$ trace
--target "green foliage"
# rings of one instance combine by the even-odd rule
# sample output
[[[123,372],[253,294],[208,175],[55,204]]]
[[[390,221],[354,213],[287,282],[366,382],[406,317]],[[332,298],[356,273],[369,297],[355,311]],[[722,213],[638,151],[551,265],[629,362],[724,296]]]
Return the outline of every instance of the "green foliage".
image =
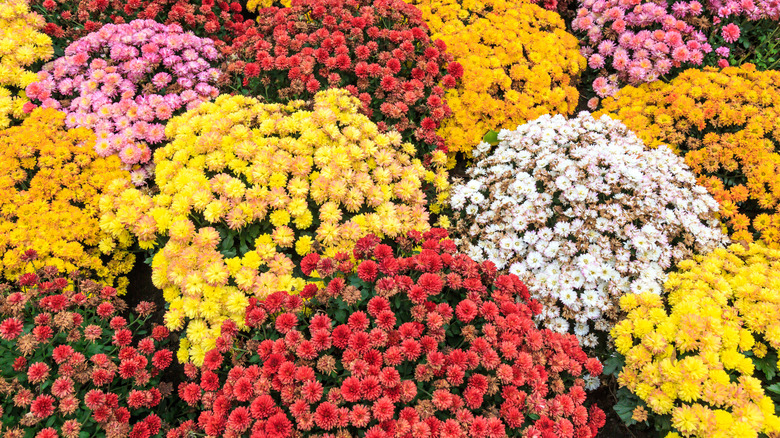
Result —
[[[752,21],[745,18],[731,21],[740,27],[740,38],[732,44],[725,41],[719,31],[727,22],[714,28],[709,39],[710,44],[714,47],[724,46],[729,48],[731,52],[728,59],[731,66],[738,66],[748,63],[754,64],[758,70],[774,70],[780,68],[780,26],[777,21],[766,19]],[[718,55],[713,52],[708,55],[707,64],[717,65]]]

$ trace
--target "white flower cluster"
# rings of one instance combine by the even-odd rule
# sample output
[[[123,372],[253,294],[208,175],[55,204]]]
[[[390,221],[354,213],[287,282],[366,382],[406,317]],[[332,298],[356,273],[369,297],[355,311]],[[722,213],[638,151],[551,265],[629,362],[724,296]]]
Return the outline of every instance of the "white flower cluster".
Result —
[[[475,150],[476,164],[468,170],[469,182],[454,185],[451,200],[460,248],[477,261],[491,260],[498,268],[518,275],[526,282],[533,295],[546,306],[541,318],[551,330],[566,332],[572,329],[585,347],[596,347],[599,343],[597,332],[609,331],[617,317],[619,297],[628,292],[660,291],[668,269],[675,263],[696,253],[706,252],[727,242],[715,214],[719,205],[695,180],[694,176],[680,158],[665,146],[646,151],[641,140],[621,123],[606,116],[596,120],[588,112],[582,112],[575,119],[546,115],[519,127],[515,131],[501,130],[497,148],[487,156],[491,146],[483,142]]]

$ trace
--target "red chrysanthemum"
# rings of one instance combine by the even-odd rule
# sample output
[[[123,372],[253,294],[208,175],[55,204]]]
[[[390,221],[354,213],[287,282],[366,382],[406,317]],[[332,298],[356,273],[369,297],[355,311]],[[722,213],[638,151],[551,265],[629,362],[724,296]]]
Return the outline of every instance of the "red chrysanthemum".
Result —
[[[46,325],[40,325],[33,328],[32,332],[37,342],[45,342],[53,336],[54,332],[50,326]]]
[[[315,425],[320,428],[326,430],[331,430],[336,427],[336,425],[339,419],[339,415],[338,408],[330,402],[324,402],[317,406],[314,416]]]
[[[17,318],[6,318],[0,325],[0,336],[5,340],[13,340],[21,334],[23,329],[23,325],[22,321]]]
[[[377,263],[371,260],[363,260],[358,267],[357,272],[360,279],[367,282],[371,282],[375,280],[377,276],[378,271],[378,267]]]
[[[180,398],[190,405],[194,405],[201,397],[201,389],[196,383],[191,383],[180,386],[178,393]]]
[[[54,404],[55,400],[53,397],[43,394],[45,395],[40,395],[34,400],[30,406],[30,411],[35,417],[40,418],[45,418],[53,414],[55,409]]]
[[[238,407],[232,411],[228,418],[227,423],[227,429],[237,432],[243,432],[250,426],[251,422],[251,417],[248,409],[244,407]]]
[[[275,324],[276,328],[280,333],[285,334],[294,328],[295,328],[298,323],[298,319],[294,314],[290,313],[283,313],[276,318]]]
[[[72,379],[68,377],[58,377],[54,382],[51,388],[51,392],[54,396],[58,398],[62,398],[73,393],[74,389],[74,384]]]
[[[171,364],[173,356],[172,351],[165,349],[155,352],[152,358],[152,364],[155,368],[159,370],[163,370],[167,368]]]
[[[387,397],[382,397],[375,402],[372,409],[373,415],[377,420],[382,421],[387,421],[392,419],[394,415],[395,411],[395,406],[393,402]]]
[[[109,302],[104,302],[97,306],[96,310],[99,317],[106,319],[110,317],[114,313],[115,309],[113,305]]]
[[[30,382],[34,384],[40,383],[44,381],[48,378],[50,370],[49,366],[42,362],[38,362],[31,364],[27,372],[27,377]]]

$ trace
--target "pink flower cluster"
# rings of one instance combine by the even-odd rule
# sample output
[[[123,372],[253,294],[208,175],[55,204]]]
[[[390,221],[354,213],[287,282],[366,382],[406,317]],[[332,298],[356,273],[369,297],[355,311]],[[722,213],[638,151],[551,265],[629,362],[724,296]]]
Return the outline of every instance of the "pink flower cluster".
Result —
[[[38,81],[30,84],[26,90],[28,97],[46,107],[61,109],[67,113],[66,124],[67,128],[82,127],[93,129],[97,136],[95,151],[102,156],[117,154],[133,176],[133,181],[140,186],[150,175],[151,148],[165,139],[165,122],[179,112],[193,108],[200,103],[218,95],[218,89],[213,85],[219,79],[220,71],[211,65],[220,56],[212,41],[184,32],[178,24],[164,25],[151,20],[136,20],[126,24],[108,24],[71,44],[66,50],[65,54],[39,72]],[[34,105],[30,104],[26,110],[32,110]]]
[[[664,5],[648,1],[636,0],[584,0],[572,24],[574,31],[585,32],[583,54],[588,60],[589,67],[600,72],[593,84],[594,91],[600,98],[614,94],[622,83],[636,84],[650,82],[684,64],[701,65],[706,54],[713,51],[704,33],[674,14]],[[702,4],[695,0],[686,3],[686,11],[693,16],[699,16],[703,10]]]
[[[634,85],[653,81],[675,69],[715,62],[722,67],[728,66],[729,46],[740,38],[741,28],[731,21],[738,19],[756,20],[765,19],[777,21],[780,17],[780,0],[738,0],[678,1],[672,4],[647,0],[583,0],[572,23],[573,30],[584,34],[582,53],[588,60],[589,67],[597,72],[597,77],[593,83],[594,92],[600,97],[611,96],[625,83]],[[716,55],[710,62],[707,56],[710,52]]]
[[[719,0],[710,0],[708,3],[708,9],[712,11],[712,15],[718,17],[714,24],[719,24],[719,21],[739,17],[744,17],[752,21],[763,19],[767,19],[775,21],[780,20],[780,0],[738,0],[723,1]],[[675,3],[674,7],[679,3]]]

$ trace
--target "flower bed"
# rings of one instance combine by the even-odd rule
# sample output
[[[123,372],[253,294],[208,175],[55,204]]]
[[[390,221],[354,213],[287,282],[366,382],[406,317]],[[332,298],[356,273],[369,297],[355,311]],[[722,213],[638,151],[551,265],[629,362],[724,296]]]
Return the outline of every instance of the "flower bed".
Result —
[[[500,269],[519,275],[528,283],[534,297],[546,305],[542,317],[547,327],[562,332],[573,331],[587,348],[603,344],[596,334],[609,330],[618,317],[617,300],[625,293],[649,291],[659,293],[667,271],[675,263],[695,253],[712,250],[725,240],[715,216],[717,204],[695,180],[680,158],[664,146],[645,152],[642,142],[621,123],[605,116],[596,120],[588,112],[568,121],[562,116],[544,116],[510,131],[501,131],[497,148],[479,159],[467,172],[470,180],[453,186],[452,202],[460,245],[475,261],[490,260]],[[491,147],[483,142],[476,150],[483,154]]]
[[[360,239],[354,249],[354,264],[347,253],[328,258],[312,253],[301,262],[305,275],[316,271],[322,285],[308,284],[298,296],[279,292],[260,300],[252,299],[246,313],[252,336],[244,337],[233,322],[224,323],[217,348],[207,354],[200,372],[192,366],[187,372],[192,381],[179,386],[179,394],[187,403],[204,409],[197,422],[189,421],[178,427],[178,437],[193,429],[211,436],[249,433],[290,434],[362,433],[366,438],[413,434],[435,437],[469,436],[478,437],[523,435],[593,437],[604,422],[604,413],[597,407],[585,408],[584,379],[601,373],[599,360],[587,357],[573,337],[535,328],[531,318],[540,306],[529,299],[526,287],[514,276],[498,275],[490,262],[479,264],[456,252],[454,244],[440,228],[423,234],[412,232],[400,247],[423,246],[421,253],[403,258],[373,235]],[[230,352],[235,346],[250,353],[239,357]]]
[[[300,291],[305,282],[293,263],[319,247],[330,255],[346,251],[361,237],[372,232],[391,239],[412,230],[425,231],[429,226],[421,185],[427,173],[421,162],[410,156],[414,149],[409,143],[402,144],[398,132],[383,133],[358,111],[360,102],[343,90],[329,90],[316,94],[313,110],[306,110],[301,100],[285,105],[260,104],[256,99],[226,95],[171,120],[167,129],[172,141],[156,153],[156,181],[161,193],[151,197],[125,183],[114,185],[102,204],[102,227],[121,240],[137,237],[142,248],[155,248],[153,279],[171,305],[165,318],[170,329],[186,327],[188,340],[180,350],[186,360],[188,348],[198,366],[217,338],[222,321],[229,317],[242,327],[248,296],[262,297],[278,290]]]
[[[669,430],[686,437],[735,436],[756,436],[760,433],[770,435],[780,431],[780,420],[776,415],[777,391],[777,350],[780,345],[780,322],[776,317],[780,300],[774,288],[780,276],[780,253],[759,243],[746,248],[738,244],[680,264],[680,272],[671,275],[665,287],[669,295],[667,306],[655,295],[625,296],[621,301],[621,308],[629,315],[612,330],[619,355],[617,359],[620,385],[625,387],[618,395],[623,419],[629,423],[648,420],[663,432]]]
[[[780,72],[758,72],[750,64],[740,68],[689,70],[667,85],[659,83],[637,87],[627,87],[612,99],[605,100],[602,113],[612,113],[640,136],[652,147],[660,143],[668,144],[680,153],[696,175],[699,183],[707,188],[721,205],[720,213],[726,221],[733,240],[750,242],[759,237],[769,245],[776,246],[780,241],[780,215],[777,210],[780,200],[780,186],[776,180],[780,170],[780,156],[776,149],[780,142],[780,92],[776,85],[780,80]]]
[[[95,134],[84,128],[64,129],[65,114],[51,109],[38,109],[20,126],[0,131],[0,204],[0,276],[8,280],[15,280],[33,268],[24,260],[23,254],[29,249],[36,249],[41,263],[54,266],[66,274],[79,270],[91,273],[94,279],[118,288],[123,295],[127,286],[127,279],[123,277],[132,267],[135,259],[127,250],[130,240],[118,240],[112,243],[109,236],[100,230],[97,203],[109,182],[116,179],[130,180],[128,172],[121,170],[118,157],[101,158],[94,153]]]
[[[164,25],[177,24],[187,31],[192,31],[198,36],[210,38],[218,42],[228,43],[237,35],[244,31],[247,25],[241,14],[242,8],[239,2],[229,2],[221,0],[73,0],[30,0],[31,6],[45,18],[43,31],[52,38],[55,49],[59,55],[73,42],[97,30],[105,24],[124,24],[138,19],[156,21]]]
[[[179,25],[165,25],[149,20],[136,20],[128,24],[116,25],[109,24],[69,45],[64,55],[38,73],[38,81],[27,86],[26,91],[31,100],[44,108],[61,109],[67,113],[66,124],[67,128],[84,127],[94,130],[97,136],[95,150],[101,156],[118,155],[131,174],[134,184],[141,185],[149,178],[151,170],[151,149],[165,140],[165,122],[173,116],[217,96],[218,90],[214,86],[221,73],[210,64],[220,57],[212,42],[184,32]]]
[[[750,60],[756,60],[769,69],[778,65],[775,58],[780,51],[776,44],[764,42],[769,33],[775,35],[780,13],[780,3],[774,0],[744,1],[680,1],[672,3],[660,3],[648,1],[584,0],[580,5],[572,25],[573,29],[582,34],[585,42],[582,53],[587,57],[592,76],[597,76],[592,85],[594,93],[601,98],[614,95],[623,84],[637,85],[652,82],[663,77],[673,76],[687,68],[707,65],[725,67]],[[590,104],[595,109],[597,98]]]
[[[566,32],[563,20],[557,14],[530,3],[495,2],[490,9],[450,2],[426,2],[417,2],[432,31],[433,38],[440,38],[447,44],[448,50],[462,66],[462,77],[458,80],[456,89],[446,92],[446,99],[454,115],[442,124],[439,134],[445,138],[452,154],[461,153],[469,160],[472,150],[489,130],[514,129],[519,125],[547,113],[571,114],[576,107],[579,96],[576,88],[580,74],[585,67],[585,59],[577,53],[578,45],[576,38]]]
[[[160,325],[149,330],[144,325],[154,308],[153,303],[143,302],[136,307],[129,320],[118,313],[126,311],[126,304],[116,296],[116,290],[81,277],[73,281],[65,277],[54,267],[46,266],[34,273],[26,273],[15,286],[4,284],[0,307],[0,400],[1,428],[10,437],[36,436],[40,438],[63,437],[74,438],[85,432],[120,436],[149,437],[159,433],[162,422],[160,415],[170,420],[161,407],[167,405],[165,385],[161,386],[159,374],[172,363],[173,353],[167,347],[169,331]],[[40,262],[32,250],[25,253],[27,261],[33,265]]]
[[[446,89],[453,87],[462,70],[452,59],[443,42],[431,40],[418,10],[400,0],[383,0],[372,2],[336,0],[297,0],[288,8],[265,8],[258,11],[258,25],[237,39],[225,55],[233,60],[226,69],[233,73],[231,86],[238,92],[261,97],[272,103],[298,99],[309,99],[319,91],[329,88],[345,88],[361,100],[361,112],[375,122],[381,131],[394,130],[402,134],[403,140],[415,144],[421,157],[436,149],[447,151],[444,140],[435,131],[450,113],[444,95]]]
[[[778,368],[780,264],[780,113],[780,0],[582,1],[559,0],[123,0],[0,0],[0,436],[7,438],[188,438],[195,436],[238,438],[450,438],[646,436],[647,428],[671,438],[780,437]]]

